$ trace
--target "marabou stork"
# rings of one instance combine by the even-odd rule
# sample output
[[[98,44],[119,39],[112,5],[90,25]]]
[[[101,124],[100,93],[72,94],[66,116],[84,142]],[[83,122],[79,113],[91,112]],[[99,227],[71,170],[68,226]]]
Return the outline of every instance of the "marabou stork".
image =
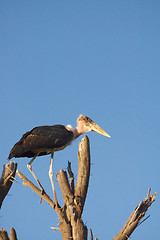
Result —
[[[34,127],[31,131],[26,132],[18,142],[14,146],[11,150],[8,159],[15,158],[25,157],[32,158],[30,162],[29,162],[27,166],[41,188],[42,192],[44,192],[43,188],[35,174],[32,169],[31,165],[37,156],[39,156],[51,154],[51,159],[49,171],[49,175],[54,195],[54,198],[56,198],[55,190],[53,180],[53,155],[55,151],[63,150],[66,147],[71,144],[71,142],[77,138],[82,134],[90,131],[94,131],[107,137],[111,136],[102,129],[94,122],[88,117],[83,115],[80,115],[77,120],[77,126],[75,129],[70,125],[65,126],[61,125],[45,126]]]

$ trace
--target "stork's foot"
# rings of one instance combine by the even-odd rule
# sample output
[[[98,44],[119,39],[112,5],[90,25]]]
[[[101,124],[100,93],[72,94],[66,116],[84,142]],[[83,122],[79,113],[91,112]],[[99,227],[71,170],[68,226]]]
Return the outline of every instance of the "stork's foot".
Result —
[[[41,189],[41,194],[43,195],[47,194],[46,193],[44,189]]]
[[[46,193],[44,189],[41,189],[41,194],[43,195],[47,194]],[[42,195],[40,199],[40,205],[42,201]]]

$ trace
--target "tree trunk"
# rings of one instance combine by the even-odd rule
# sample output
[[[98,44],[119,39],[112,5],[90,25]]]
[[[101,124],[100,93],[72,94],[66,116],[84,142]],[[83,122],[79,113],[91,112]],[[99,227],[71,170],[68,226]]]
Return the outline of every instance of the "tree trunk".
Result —
[[[87,240],[88,230],[84,224],[81,218],[86,198],[89,183],[90,171],[90,153],[89,140],[86,135],[82,140],[79,145],[78,158],[78,176],[77,183],[74,189],[74,175],[71,169],[71,163],[68,163],[68,168],[69,178],[66,171],[62,170],[57,174],[57,178],[62,192],[64,206],[62,208],[56,199],[53,202],[51,199],[46,193],[44,194],[32,183],[21,173],[18,170],[17,173],[23,180],[25,185],[29,186],[31,188],[45,200],[57,213],[59,217],[60,229],[63,240]],[[70,178],[70,183],[69,181]]]

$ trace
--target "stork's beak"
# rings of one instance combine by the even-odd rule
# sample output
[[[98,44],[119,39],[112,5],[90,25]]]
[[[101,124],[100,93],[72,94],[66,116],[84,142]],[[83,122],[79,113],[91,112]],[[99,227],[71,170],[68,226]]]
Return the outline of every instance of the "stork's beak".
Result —
[[[93,121],[89,124],[91,124],[91,130],[103,135],[110,138],[112,137],[107,133],[100,127],[94,122]]]

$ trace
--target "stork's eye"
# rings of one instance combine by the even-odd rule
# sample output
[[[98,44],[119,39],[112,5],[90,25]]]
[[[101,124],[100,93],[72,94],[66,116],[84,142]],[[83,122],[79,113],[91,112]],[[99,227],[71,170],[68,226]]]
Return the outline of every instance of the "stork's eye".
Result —
[[[87,122],[87,118],[85,116],[81,119],[86,122]]]
[[[91,123],[93,121],[88,117],[86,115],[85,120],[87,123]]]

